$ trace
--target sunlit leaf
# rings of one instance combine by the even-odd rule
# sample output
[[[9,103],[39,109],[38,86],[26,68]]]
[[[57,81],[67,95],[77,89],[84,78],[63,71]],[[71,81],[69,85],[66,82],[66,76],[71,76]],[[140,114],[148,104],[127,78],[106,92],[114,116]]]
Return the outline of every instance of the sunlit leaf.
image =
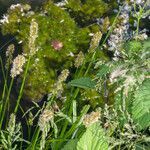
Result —
[[[87,89],[93,89],[95,86],[96,82],[92,81],[91,78],[87,77],[82,77],[82,78],[71,80],[73,81],[69,82],[69,85],[82,88]]]

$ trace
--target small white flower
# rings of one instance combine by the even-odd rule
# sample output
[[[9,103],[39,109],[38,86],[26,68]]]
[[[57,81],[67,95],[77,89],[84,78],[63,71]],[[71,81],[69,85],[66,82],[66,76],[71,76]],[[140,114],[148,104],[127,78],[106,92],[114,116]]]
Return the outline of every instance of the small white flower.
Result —
[[[68,52],[70,53],[66,56],[69,56],[74,57],[74,54],[72,52]]]
[[[3,19],[0,20],[1,25],[2,24],[9,23],[9,19],[7,18],[10,16],[6,15],[3,15]]]
[[[94,36],[94,33],[89,33],[89,36]]]
[[[21,4],[14,4],[10,6],[11,11],[12,10],[16,8],[21,8],[22,7]]]
[[[144,0],[136,0],[136,4],[140,4],[144,3]]]
[[[23,42],[23,41],[22,40],[17,43],[20,44]]]
[[[56,6],[61,7],[65,6],[68,2],[67,0],[64,0],[55,4]]]

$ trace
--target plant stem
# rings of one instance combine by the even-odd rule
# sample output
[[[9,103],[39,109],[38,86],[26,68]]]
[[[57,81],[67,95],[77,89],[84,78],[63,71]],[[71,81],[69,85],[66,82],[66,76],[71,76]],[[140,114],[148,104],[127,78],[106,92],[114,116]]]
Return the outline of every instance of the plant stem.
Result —
[[[2,108],[2,112],[0,120],[0,129],[1,129],[3,121],[7,108],[7,106],[9,99],[12,87],[14,79],[12,77],[8,91],[7,98],[6,96],[6,101],[4,103],[4,107]]]
[[[26,78],[28,69],[29,67],[30,61],[30,57],[29,57],[25,71],[23,79],[19,93],[18,100],[17,98],[17,103],[14,111],[15,115],[17,113],[20,102],[23,92],[23,90],[25,83]]]
[[[111,27],[102,44],[100,47],[101,48],[103,44],[104,44],[111,33],[114,27],[119,15],[120,14],[122,9],[124,5],[122,7],[115,18]],[[68,106],[70,107],[69,111],[68,116],[70,116],[72,112],[72,106],[71,108],[72,104],[72,101],[75,100],[79,92],[79,88],[75,89],[75,91],[73,97],[70,99],[69,97],[69,102],[71,99],[71,104]],[[88,66],[86,72],[85,70],[84,76],[86,76],[90,69],[92,65],[94,60],[95,60],[95,58],[97,51],[94,51],[93,55],[92,53],[92,58]],[[63,137],[68,125],[68,121],[65,121],[65,123],[63,127],[61,132],[60,137],[61,139]],[[80,68],[83,69],[85,64],[87,63],[85,62],[83,66],[83,67]],[[86,59],[89,57],[87,54]],[[81,71],[78,72],[81,73]]]
[[[40,132],[40,130],[38,126],[37,125],[35,132],[35,133],[32,139],[31,143],[27,149],[28,150],[35,150],[36,148],[35,149],[36,143],[37,142]]]
[[[4,99],[6,90],[8,90],[7,83],[7,81],[6,76],[8,75],[5,75],[3,62],[1,57],[0,55],[0,60],[1,64],[2,72],[4,80],[4,85],[2,95],[2,101]]]

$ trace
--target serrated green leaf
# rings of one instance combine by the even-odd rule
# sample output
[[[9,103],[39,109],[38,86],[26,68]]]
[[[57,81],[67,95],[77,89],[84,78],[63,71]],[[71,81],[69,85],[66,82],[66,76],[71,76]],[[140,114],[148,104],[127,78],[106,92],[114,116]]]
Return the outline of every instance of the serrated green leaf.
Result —
[[[77,150],[108,150],[108,143],[104,132],[102,128],[99,124],[100,123],[95,123],[93,124],[87,128],[86,132],[84,133],[80,139],[77,144]]]
[[[127,47],[129,51],[133,53],[133,52],[137,52],[142,49],[142,43],[138,41],[134,40],[136,41],[129,41],[131,42],[127,43]]]
[[[137,122],[138,128],[138,130],[143,130],[150,126],[150,79],[146,79],[148,80],[145,80],[141,86],[135,93],[135,98],[133,102],[132,111],[133,120],[134,120],[136,124]]]
[[[142,43],[138,41],[134,40],[132,41],[128,41],[130,42],[125,43],[124,47],[125,51],[129,58],[131,58],[139,55],[138,54],[140,51],[141,53],[142,47]]]
[[[69,85],[81,88],[88,89],[93,89],[95,87],[96,83],[97,82],[92,81],[91,78],[87,77],[83,77],[81,78],[72,80],[72,81],[68,83]]]
[[[100,78],[104,76],[106,76],[110,69],[109,68],[107,65],[103,64],[104,65],[101,65],[99,70],[97,74],[97,77],[101,77]]]

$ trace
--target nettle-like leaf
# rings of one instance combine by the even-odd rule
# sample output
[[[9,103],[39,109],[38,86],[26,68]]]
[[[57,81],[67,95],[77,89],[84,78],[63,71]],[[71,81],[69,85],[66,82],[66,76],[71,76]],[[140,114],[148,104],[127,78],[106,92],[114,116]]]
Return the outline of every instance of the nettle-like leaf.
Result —
[[[85,132],[80,139],[77,139],[69,140],[67,143],[61,150],[108,150],[108,142],[103,129],[102,128],[99,124],[100,123],[95,123],[93,124],[88,127],[87,128]]]
[[[150,126],[150,79],[146,79],[148,80],[145,80],[141,86],[135,93],[135,98],[133,102],[132,113],[133,120],[134,120],[136,124],[137,122],[138,128],[138,130],[143,130]]]
[[[100,78],[105,76],[109,73],[110,69],[111,68],[107,65],[104,64],[100,66],[97,74],[97,77],[101,77]]]
[[[81,78],[72,80],[72,81],[68,83],[69,85],[81,88],[86,89],[93,89],[95,87],[96,83],[95,81],[92,81],[92,79],[88,77],[83,77]]]
[[[100,123],[95,123],[91,125],[87,128],[87,130],[86,131],[79,140],[77,144],[77,150],[108,150],[108,142],[104,132],[102,128],[99,124]]]
[[[126,52],[126,54],[127,54],[129,58],[133,57],[133,56],[138,54],[142,49],[142,43],[140,41],[132,40],[134,41],[130,41],[126,43],[125,42],[124,48]]]

